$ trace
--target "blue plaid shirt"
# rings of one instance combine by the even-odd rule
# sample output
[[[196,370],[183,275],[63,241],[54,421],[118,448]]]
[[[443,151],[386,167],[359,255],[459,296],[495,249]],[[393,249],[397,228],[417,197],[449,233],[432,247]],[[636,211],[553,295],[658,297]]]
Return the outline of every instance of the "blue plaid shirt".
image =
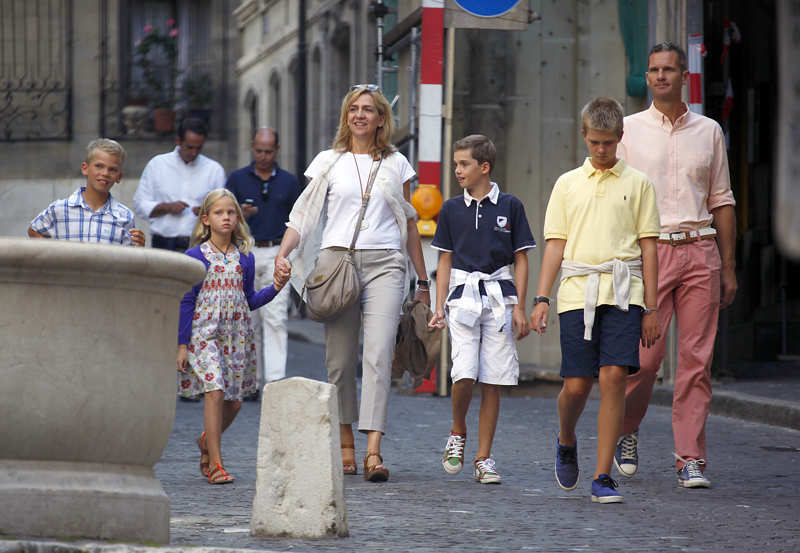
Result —
[[[81,187],[67,198],[54,201],[31,222],[31,228],[38,233],[55,239],[127,245],[131,245],[130,229],[134,228],[134,214],[130,209],[117,201],[110,195],[107,201],[99,210],[95,211],[84,201],[83,194],[85,187]]]

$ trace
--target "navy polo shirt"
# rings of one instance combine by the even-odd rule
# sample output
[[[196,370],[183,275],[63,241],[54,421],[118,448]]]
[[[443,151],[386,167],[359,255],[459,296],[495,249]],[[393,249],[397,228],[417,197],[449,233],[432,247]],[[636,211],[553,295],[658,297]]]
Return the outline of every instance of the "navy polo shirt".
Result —
[[[452,253],[452,268],[472,272],[477,271],[490,274],[514,261],[514,252],[535,247],[536,243],[530,229],[522,202],[513,195],[501,192],[494,182],[490,193],[479,201],[466,192],[445,202],[438,216],[437,228],[431,246],[436,249]],[[516,296],[516,288],[512,280],[500,280],[500,285],[504,296]],[[455,288],[448,298],[453,299],[461,297],[463,285]],[[479,283],[481,294],[485,295],[484,283]]]
[[[254,162],[249,165],[232,172],[227,181],[226,186],[236,197],[240,204],[248,199],[253,200],[253,205],[258,208],[258,212],[246,220],[253,236],[256,241],[269,240],[279,240],[284,234],[291,210],[300,193],[298,181],[294,175],[281,169],[276,163],[272,175],[266,180],[262,179],[255,171]],[[267,201],[263,200],[262,190],[267,190]]]

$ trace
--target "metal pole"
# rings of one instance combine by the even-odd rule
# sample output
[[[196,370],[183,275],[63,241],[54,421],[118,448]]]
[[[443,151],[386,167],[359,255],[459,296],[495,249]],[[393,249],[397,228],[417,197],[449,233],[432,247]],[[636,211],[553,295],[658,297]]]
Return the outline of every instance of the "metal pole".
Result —
[[[377,0],[376,12],[377,32],[377,74],[376,83],[382,91],[383,61],[383,15],[384,11],[383,0]]]
[[[416,159],[416,125],[417,107],[416,105],[418,80],[417,67],[417,43],[419,35],[419,28],[415,26],[411,30],[410,55],[409,94],[409,163],[414,166]]]
[[[446,71],[444,95],[445,103],[444,141],[442,151],[443,176],[441,193],[445,201],[450,197],[451,169],[452,119],[453,110],[454,86],[455,36],[455,27],[448,27],[446,38]],[[441,351],[437,383],[437,396],[448,396],[447,388],[448,382],[450,352],[447,328],[442,331]]]
[[[306,33],[306,0],[299,0],[298,19],[298,43],[296,84],[297,106],[296,115],[295,158],[296,162],[295,175],[302,175],[305,170],[306,162],[306,128],[307,106],[307,56]]]

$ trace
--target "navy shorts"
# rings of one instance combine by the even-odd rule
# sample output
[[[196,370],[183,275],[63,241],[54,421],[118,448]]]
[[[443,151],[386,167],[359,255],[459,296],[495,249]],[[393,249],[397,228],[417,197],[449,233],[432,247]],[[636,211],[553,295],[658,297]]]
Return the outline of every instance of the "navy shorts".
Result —
[[[627,366],[630,374],[636,373],[639,369],[639,345],[641,334],[641,320],[643,311],[641,307],[632,305],[627,312],[610,305],[599,305],[596,310],[591,342],[584,340],[583,309],[568,311],[560,314],[560,339],[562,355],[561,376],[565,378],[570,377],[598,377],[600,367],[612,365]]]

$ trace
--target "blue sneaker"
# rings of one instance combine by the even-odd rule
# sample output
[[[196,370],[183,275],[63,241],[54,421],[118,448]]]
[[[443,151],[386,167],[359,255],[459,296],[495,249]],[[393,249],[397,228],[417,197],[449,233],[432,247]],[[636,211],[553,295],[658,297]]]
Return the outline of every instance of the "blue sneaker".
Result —
[[[681,469],[677,471],[678,482],[679,486],[686,488],[710,488],[710,481],[703,475],[702,468],[705,464],[705,460],[701,459],[683,459],[675,453],[675,457],[685,463]]]
[[[592,491],[591,498],[593,502],[604,503],[620,503],[624,501],[623,497],[619,493],[616,489],[618,485],[616,481],[610,478],[608,474],[600,474],[597,479],[593,480],[592,485]]]
[[[555,468],[555,475],[558,485],[563,489],[569,491],[576,488],[579,474],[579,470],[577,456],[577,444],[571,447],[559,444],[557,436],[556,443]]]

